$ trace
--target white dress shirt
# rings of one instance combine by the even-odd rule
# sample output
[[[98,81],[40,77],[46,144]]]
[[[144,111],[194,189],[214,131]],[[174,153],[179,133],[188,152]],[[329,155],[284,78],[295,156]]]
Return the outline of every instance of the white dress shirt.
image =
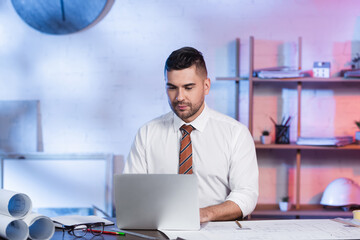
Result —
[[[191,137],[193,153],[193,173],[198,177],[199,187],[199,206],[204,207],[221,203],[227,200],[231,200],[237,204],[243,212],[243,216],[250,214],[254,209],[256,205],[258,196],[258,169],[254,143],[253,139],[246,126],[235,120],[227,116],[217,112],[209,108],[205,105],[203,112],[192,122],[186,124],[190,124],[196,129],[191,132]],[[179,165],[179,153],[181,134],[180,127],[185,123],[173,112],[172,111],[149,122],[139,129],[130,152],[125,166],[124,173],[137,173],[178,174]]]

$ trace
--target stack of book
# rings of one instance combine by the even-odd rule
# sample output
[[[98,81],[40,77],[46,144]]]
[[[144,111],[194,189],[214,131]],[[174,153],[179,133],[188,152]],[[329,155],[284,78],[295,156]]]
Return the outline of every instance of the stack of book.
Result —
[[[299,145],[304,145],[323,146],[344,146],[353,143],[353,137],[351,136],[339,136],[337,137],[331,137],[327,138],[317,137],[299,137],[296,143]]]
[[[301,71],[297,70],[290,70],[288,71],[261,71],[258,73],[258,77],[261,78],[299,78],[304,76]]]
[[[344,76],[346,78],[359,78],[360,76],[360,70],[358,69],[353,69],[355,70],[351,70],[345,71]]]
[[[283,66],[279,67],[276,67],[266,68],[255,70],[253,75],[254,77],[265,78],[295,78],[304,77],[304,76],[303,72],[297,69],[289,67]]]

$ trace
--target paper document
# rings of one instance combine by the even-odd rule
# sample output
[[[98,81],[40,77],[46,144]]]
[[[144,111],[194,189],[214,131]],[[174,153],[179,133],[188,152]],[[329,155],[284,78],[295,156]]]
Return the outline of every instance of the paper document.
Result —
[[[344,74],[344,77],[347,78],[359,78],[360,76],[360,70],[348,70],[350,71],[346,71]]]
[[[84,224],[91,223],[104,222],[106,226],[107,225],[111,225],[115,224],[113,222],[98,216],[93,216],[95,215],[90,216],[70,215],[65,215],[67,216],[62,216],[52,217],[51,220],[54,221],[56,227],[62,228],[61,227],[63,226],[61,225],[70,226],[78,224]]]
[[[287,78],[299,78],[304,76],[300,70],[290,70],[288,71],[261,71],[258,73],[258,77],[261,78],[280,78],[278,79]]]
[[[13,240],[24,240],[28,238],[35,240],[49,240],[53,236],[55,229],[54,225],[50,218],[36,213],[31,213],[32,205],[31,199],[25,194],[11,191],[3,189],[0,189],[0,237]]]
[[[349,218],[336,218],[332,220],[339,222],[343,224],[352,226],[360,228],[360,221],[355,219]]]
[[[1,237],[9,239],[24,240],[28,238],[29,230],[28,225],[21,219],[27,216],[30,212],[32,207],[31,199],[25,194],[15,192],[3,189],[0,189],[0,235]]]
[[[197,231],[162,231],[171,239],[175,239],[178,237],[188,240],[210,240],[221,239],[244,240],[248,239],[257,240],[269,240],[271,239],[292,240],[331,239],[360,239],[360,232],[358,227],[349,227],[349,225],[344,224],[328,219],[307,220],[274,220],[252,221],[241,221],[242,229],[233,221],[225,222],[210,222],[202,226],[201,230]]]
[[[340,136],[336,137],[327,138],[313,137],[299,137],[296,143],[299,145],[305,145],[324,146],[344,146],[353,143],[353,137],[351,136]]]
[[[31,212],[32,206],[31,199],[25,194],[15,192],[6,190],[4,189],[0,189],[0,214],[1,214],[15,218],[19,219],[24,217]]]
[[[24,240],[28,238],[29,230],[29,229],[27,225],[23,220],[19,219],[15,219],[12,217],[6,216],[4,215],[0,215],[0,235],[2,238],[16,240]]]
[[[141,238],[155,240],[159,238],[155,237],[154,237],[146,235],[132,231],[131,231],[120,229],[116,227],[112,228],[109,229],[108,228],[105,230],[113,231],[117,231],[122,232],[128,235],[130,235],[137,236]]]
[[[55,227],[54,224],[51,219],[45,216],[36,213],[32,213],[28,215],[22,220],[27,224],[27,225],[29,229],[29,238],[35,240],[46,240],[50,239],[53,235],[55,231]]]

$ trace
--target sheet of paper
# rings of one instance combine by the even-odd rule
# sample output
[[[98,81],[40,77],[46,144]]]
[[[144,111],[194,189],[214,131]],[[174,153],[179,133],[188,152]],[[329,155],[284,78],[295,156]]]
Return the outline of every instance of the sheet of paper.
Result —
[[[162,231],[171,239],[175,239],[178,237],[188,240],[196,239],[199,240],[226,239],[241,240],[246,239],[259,240],[282,239],[287,240],[310,239],[360,239],[360,232],[358,228],[327,219],[321,219],[317,220],[277,220],[255,221],[241,221],[241,224],[244,229],[242,230],[237,226],[235,222],[212,222],[202,225],[201,231]]]
[[[336,218],[332,220],[335,221],[342,223],[346,225],[352,225],[352,226],[360,228],[360,221],[355,219],[349,218]]]
[[[3,189],[0,189],[0,214],[1,214],[15,218],[22,218],[24,217],[31,212],[32,207],[32,203],[31,200],[26,194],[20,193],[15,192]]]
[[[131,235],[140,237],[146,239],[150,239],[155,240],[159,238],[155,237],[154,237],[146,235],[132,231],[131,231],[120,229],[116,227],[112,228],[108,228],[105,230],[116,231],[122,232],[128,235]]]
[[[22,220],[28,225],[29,229],[29,238],[35,240],[47,240],[51,238],[54,234],[55,230],[55,226],[51,219],[45,216],[36,213],[32,213],[28,215]]]
[[[55,224],[56,227],[60,227],[62,226],[57,223],[63,224],[61,225],[69,226],[77,224],[84,224],[89,223],[104,222],[106,226],[107,225],[111,225],[115,224],[113,222],[98,216],[90,216],[70,215],[65,215],[67,216],[63,216],[53,217],[51,219],[52,221],[56,221]]]
[[[0,235],[2,238],[16,240],[23,240],[27,239],[29,234],[29,230],[27,225],[23,220],[17,219],[12,218],[14,217],[7,216],[0,214]]]

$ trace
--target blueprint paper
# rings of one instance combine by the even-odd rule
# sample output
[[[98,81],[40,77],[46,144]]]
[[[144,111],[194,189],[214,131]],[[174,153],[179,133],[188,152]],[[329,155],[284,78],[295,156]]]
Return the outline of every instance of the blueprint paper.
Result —
[[[46,240],[50,239],[53,235],[55,231],[55,226],[51,219],[45,216],[36,213],[32,213],[28,215],[22,220],[27,224],[27,225],[29,229],[29,238],[35,240]]]
[[[0,214],[0,236],[3,238],[14,240],[24,240],[28,238],[29,230],[27,224],[23,221],[19,219],[15,219],[12,217],[7,216],[3,215]]]
[[[317,220],[276,220],[254,221],[241,221],[241,223],[243,230],[238,227],[234,221],[224,222],[211,222],[202,225],[201,229],[198,231],[162,231],[171,239],[175,239],[178,237],[190,240],[210,240],[221,239],[244,240],[270,240],[274,239],[285,240],[296,240],[329,239],[360,239],[360,233],[359,228],[353,227],[328,219],[319,219]]]
[[[31,199],[25,194],[15,192],[3,189],[0,189],[0,214],[1,214],[12,217],[17,219],[25,217],[25,216],[31,212],[32,204]]]

